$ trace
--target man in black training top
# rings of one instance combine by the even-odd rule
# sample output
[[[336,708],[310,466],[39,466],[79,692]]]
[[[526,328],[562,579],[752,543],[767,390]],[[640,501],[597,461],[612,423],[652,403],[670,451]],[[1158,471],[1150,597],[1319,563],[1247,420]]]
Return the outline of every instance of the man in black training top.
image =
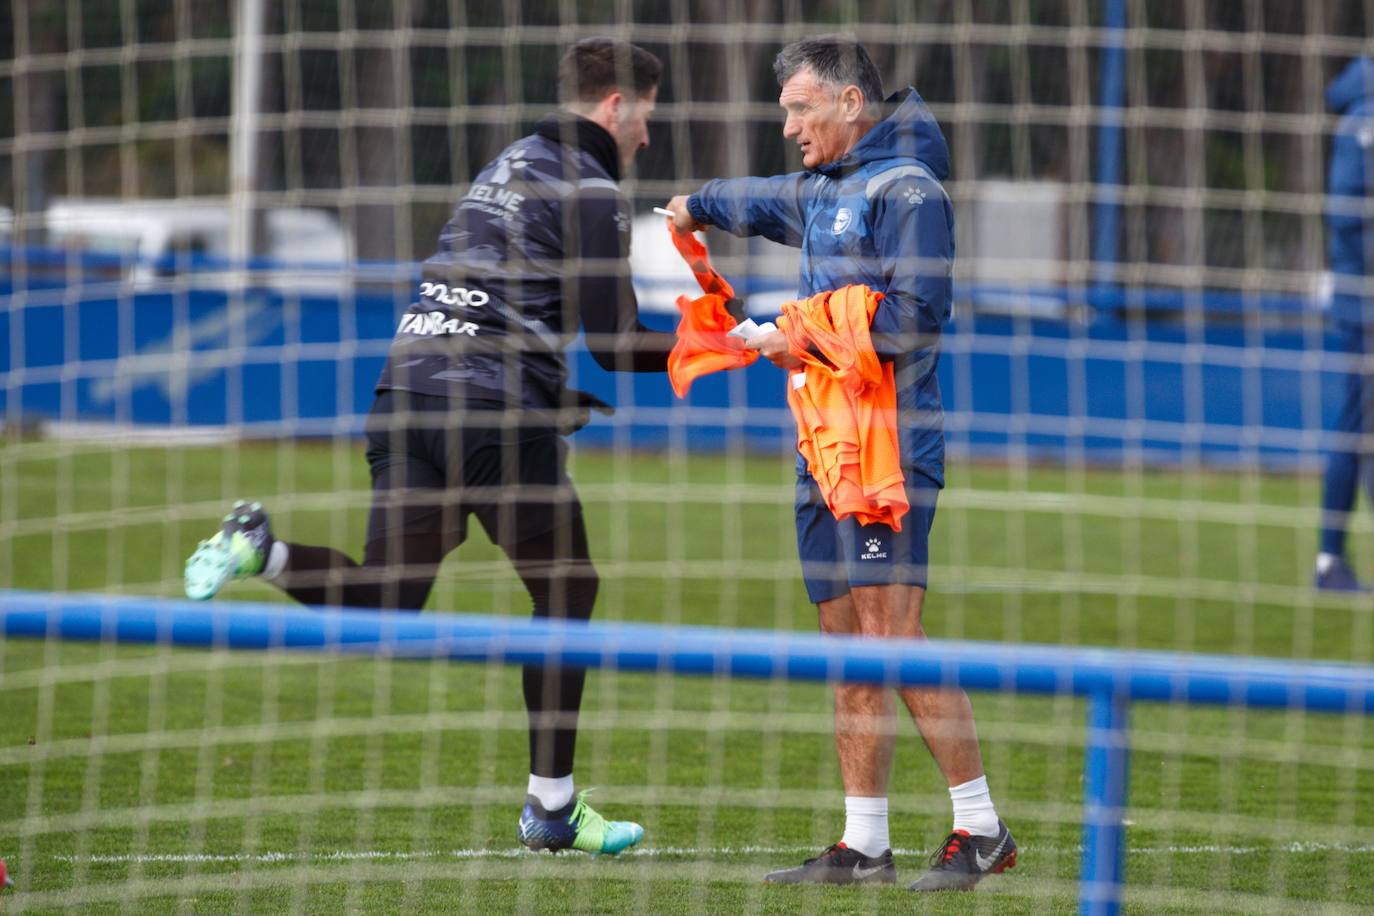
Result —
[[[470,513],[509,557],[533,600],[534,616],[586,620],[592,612],[599,581],[589,555],[581,505],[565,469],[566,434],[585,424],[589,408],[610,410],[592,396],[567,389],[566,348],[581,328],[595,360],[608,371],[665,371],[675,336],[646,329],[640,322],[628,268],[630,213],[616,183],[637,152],[648,145],[647,120],[654,108],[662,64],[650,53],[629,43],[589,38],[570,47],[559,65],[560,108],[483,168],[441,234],[438,251],[424,263],[418,300],[401,316],[368,420],[366,450],[374,487],[362,566],[337,550],[276,540],[260,503],[237,502],[218,532],[186,562],[186,591],[191,598],[210,598],[229,580],[260,574],[304,604],[420,610],[443,558],[464,540]],[[526,666],[522,685],[530,718],[530,778],[518,836],[531,848],[615,854],[641,839],[639,824],[606,821],[574,793],[572,771],[584,670]]]

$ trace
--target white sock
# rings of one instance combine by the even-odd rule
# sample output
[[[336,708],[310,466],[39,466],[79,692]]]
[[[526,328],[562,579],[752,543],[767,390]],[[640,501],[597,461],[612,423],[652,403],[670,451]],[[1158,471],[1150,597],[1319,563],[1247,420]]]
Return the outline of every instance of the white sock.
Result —
[[[1319,574],[1325,574],[1342,559],[1341,555],[1324,552],[1317,554],[1315,571]]]
[[[970,835],[983,836],[995,836],[998,832],[998,818],[990,794],[985,775],[950,788],[949,793],[952,801],[954,818],[953,831],[966,830]]]
[[[277,577],[285,568],[289,554],[288,545],[283,541],[275,540],[271,547],[261,575],[265,578],[271,579]]]
[[[530,774],[527,792],[536,798],[545,811],[552,812],[564,808],[574,797],[574,783],[572,775],[558,778],[542,777]]]
[[[847,847],[869,857],[877,856],[890,848],[888,820],[888,798],[845,796],[846,815],[844,832],[841,842]]]

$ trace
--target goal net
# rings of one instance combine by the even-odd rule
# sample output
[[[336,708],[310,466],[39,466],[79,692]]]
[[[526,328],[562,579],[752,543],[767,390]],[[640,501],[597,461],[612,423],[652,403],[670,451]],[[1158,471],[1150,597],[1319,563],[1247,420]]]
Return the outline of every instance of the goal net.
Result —
[[[638,43],[664,63],[648,144],[619,184],[633,213],[631,265],[643,323],[672,331],[680,295],[700,294],[654,208],[715,178],[800,171],[801,155],[783,132],[773,58],[791,40],[840,30],[865,44],[889,92],[913,85],[948,139],[955,232],[954,314],[938,345],[947,477],[931,534],[926,633],[986,647],[988,669],[1016,670],[1019,644],[1100,649],[1125,671],[1138,651],[1177,652],[1181,672],[1205,655],[1363,673],[1374,637],[1368,595],[1312,587],[1335,538],[1354,577],[1374,581],[1362,432],[1336,423],[1349,385],[1367,371],[1334,317],[1327,250],[1332,137],[1341,121],[1325,90],[1367,46],[1369,3],[894,0],[808,4],[119,0],[0,0],[0,588],[0,612],[40,599],[54,617],[91,598],[160,614],[182,608],[184,562],[239,497],[262,501],[279,536],[361,556],[372,490],[362,435],[388,347],[449,217],[479,171],[557,105],[558,57],[572,41],[601,34]],[[531,854],[515,838],[529,767],[520,669],[499,645],[457,662],[448,643],[423,653],[265,650],[124,641],[112,624],[94,640],[21,634],[1,615],[0,854],[15,881],[0,907],[163,910],[830,911],[897,905],[951,826],[947,783],[903,712],[888,795],[897,887],[772,887],[762,875],[816,855],[842,836],[844,803],[829,685],[801,677],[625,670],[624,655],[594,659],[581,705],[575,783],[606,816],[644,824],[644,840],[615,859]],[[593,620],[628,654],[643,624],[771,631],[780,640],[817,631],[795,544],[796,434],[784,374],[766,363],[700,378],[680,400],[662,374],[606,373],[579,340],[568,349],[570,384],[615,405],[567,440],[600,586]],[[1123,902],[1137,910],[1352,911],[1373,905],[1374,835],[1366,805],[1374,747],[1361,706],[1317,713],[1296,687],[1289,708],[1252,708],[1245,693],[1203,704],[1187,689],[1130,704]],[[1013,678],[970,691],[992,797],[1021,848],[1017,869],[980,884],[973,906],[989,911],[1075,906],[1081,892],[1088,702],[1069,662],[1046,693]],[[531,599],[501,550],[475,525],[442,565],[424,612],[528,617]],[[798,250],[711,230],[699,237],[759,323],[798,296]],[[209,608],[286,604],[288,596],[257,577],[230,584]],[[1331,453],[1349,453],[1343,498],[1331,496]],[[1335,210],[1368,222],[1367,204],[1346,198]]]

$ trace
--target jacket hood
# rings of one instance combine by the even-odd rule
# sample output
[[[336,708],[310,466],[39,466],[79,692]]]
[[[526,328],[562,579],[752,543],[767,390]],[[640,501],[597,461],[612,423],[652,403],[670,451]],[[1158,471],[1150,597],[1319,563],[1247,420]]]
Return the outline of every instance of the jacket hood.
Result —
[[[820,166],[815,170],[830,177],[851,170],[871,161],[899,157],[911,157],[923,163],[937,180],[943,181],[948,177],[950,166],[948,145],[938,124],[921,97],[913,88],[908,87],[885,100],[887,105],[896,107],[889,116],[880,121],[846,154],[834,162]]]
[[[1333,112],[1342,113],[1359,101],[1366,99],[1374,99],[1374,60],[1367,57],[1353,59],[1345,68],[1328,86],[1325,94],[1328,108]]]

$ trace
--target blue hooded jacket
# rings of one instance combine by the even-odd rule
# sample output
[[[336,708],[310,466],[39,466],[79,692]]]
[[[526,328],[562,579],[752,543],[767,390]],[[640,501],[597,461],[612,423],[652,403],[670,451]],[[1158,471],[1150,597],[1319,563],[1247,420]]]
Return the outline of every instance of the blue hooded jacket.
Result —
[[[1370,180],[1374,175],[1374,59],[1358,58],[1351,62],[1326,89],[1326,100],[1329,108],[1342,116],[1334,137],[1328,179],[1327,218],[1330,265],[1335,281],[1331,312],[1335,320],[1352,325],[1362,325],[1374,318],[1370,309],[1374,295],[1364,289],[1366,283],[1374,282],[1374,211],[1371,207]]]
[[[767,178],[753,177],[710,181],[687,200],[693,218],[741,236],[757,235],[801,249],[799,296],[804,297],[851,284],[863,284],[886,295],[874,314],[870,331],[880,359],[894,362],[903,467],[920,471],[943,487],[943,412],[937,375],[940,333],[951,315],[954,220],[952,205],[941,183],[949,174],[949,148],[937,123],[916,90],[909,88],[887,100],[896,110],[875,125],[844,157],[815,169]]]

